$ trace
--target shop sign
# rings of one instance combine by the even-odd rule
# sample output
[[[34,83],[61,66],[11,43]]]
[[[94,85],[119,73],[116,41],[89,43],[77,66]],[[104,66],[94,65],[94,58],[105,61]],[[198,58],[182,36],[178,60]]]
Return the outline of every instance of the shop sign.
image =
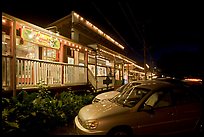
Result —
[[[60,47],[60,41],[56,38],[49,36],[33,30],[27,28],[23,28],[22,31],[22,35],[21,37],[25,40],[33,42],[37,44],[53,48],[59,49]]]

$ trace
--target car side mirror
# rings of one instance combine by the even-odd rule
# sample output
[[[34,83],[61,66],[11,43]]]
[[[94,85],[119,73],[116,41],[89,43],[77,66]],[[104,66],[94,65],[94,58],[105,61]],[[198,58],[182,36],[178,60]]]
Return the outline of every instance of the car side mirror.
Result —
[[[145,105],[142,110],[143,111],[150,113],[154,113],[154,108],[153,107],[149,105]]]

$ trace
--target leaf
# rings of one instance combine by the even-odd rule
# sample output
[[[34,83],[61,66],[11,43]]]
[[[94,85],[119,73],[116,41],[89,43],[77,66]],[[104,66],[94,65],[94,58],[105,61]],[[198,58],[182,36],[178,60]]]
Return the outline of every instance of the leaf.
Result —
[[[30,113],[34,116],[36,116],[36,112],[34,112]]]
[[[11,122],[5,121],[8,125],[15,128],[19,128],[19,124],[15,122]]]
[[[60,107],[61,109],[62,105],[62,101],[60,99],[58,102],[58,107]]]

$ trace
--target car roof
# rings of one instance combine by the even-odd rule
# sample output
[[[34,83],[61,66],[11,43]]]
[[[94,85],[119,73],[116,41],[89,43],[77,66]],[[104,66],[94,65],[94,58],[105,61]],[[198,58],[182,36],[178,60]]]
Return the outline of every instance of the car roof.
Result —
[[[138,82],[142,83],[136,86],[139,88],[143,88],[147,89],[152,90],[164,87],[172,87],[175,85],[169,82],[156,80],[141,80]]]

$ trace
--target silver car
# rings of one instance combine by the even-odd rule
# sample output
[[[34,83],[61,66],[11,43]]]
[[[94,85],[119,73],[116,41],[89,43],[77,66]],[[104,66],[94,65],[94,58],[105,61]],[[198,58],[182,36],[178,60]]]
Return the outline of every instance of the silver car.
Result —
[[[176,86],[173,84],[163,81],[147,80],[138,85],[132,87],[127,90],[125,90],[114,97],[114,98],[96,103],[90,104],[81,108],[78,114],[75,118],[75,126],[77,134],[86,135],[133,135],[160,134],[158,135],[181,133],[179,132],[203,131],[202,108],[199,96],[190,90],[182,86]]]
[[[130,82],[126,84],[121,86],[115,90],[111,91],[109,91],[102,93],[99,94],[95,97],[94,98],[92,101],[92,103],[94,103],[109,99],[113,98],[115,96],[124,90],[128,90],[128,88],[132,88],[131,87],[142,83],[139,81],[133,81],[131,82]]]

